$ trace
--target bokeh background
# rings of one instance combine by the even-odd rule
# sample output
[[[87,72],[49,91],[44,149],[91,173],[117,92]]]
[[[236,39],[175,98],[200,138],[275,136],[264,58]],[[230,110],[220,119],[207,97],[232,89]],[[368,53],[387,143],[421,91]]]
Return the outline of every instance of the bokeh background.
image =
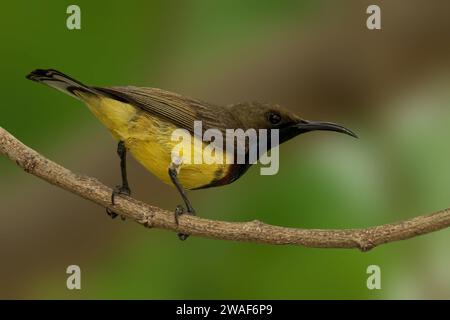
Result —
[[[112,187],[120,181],[115,141],[83,104],[49,88],[25,80],[25,74],[36,68],[56,68],[90,85],[132,85],[157,87],[220,104],[251,100],[278,103],[310,119],[334,121],[351,128],[361,136],[359,140],[324,132],[305,135],[282,145],[280,172],[274,176],[260,176],[257,166],[235,184],[189,193],[199,216],[232,221],[260,220],[277,225],[310,228],[359,228],[401,220],[450,206],[450,1],[360,1],[200,1],[32,1],[18,0],[2,4],[0,24],[1,47],[1,84],[0,125],[33,148],[70,169],[96,177]],[[134,223],[108,219],[102,208],[26,174],[5,158],[0,156],[0,298],[92,298],[184,299],[211,298],[364,299],[450,298],[450,229],[405,241],[384,245],[364,254],[355,250],[322,249],[229,242],[192,237],[181,243],[172,232],[143,228]],[[181,202],[175,189],[161,183],[131,159],[129,177],[135,198],[169,209]],[[366,8],[371,4],[381,5],[382,31],[369,31],[366,27]],[[69,31],[65,26],[67,5],[78,4],[81,8],[82,30]],[[66,268],[75,263],[82,269],[82,291],[66,289]],[[381,266],[382,290],[366,289],[366,267],[372,264]]]

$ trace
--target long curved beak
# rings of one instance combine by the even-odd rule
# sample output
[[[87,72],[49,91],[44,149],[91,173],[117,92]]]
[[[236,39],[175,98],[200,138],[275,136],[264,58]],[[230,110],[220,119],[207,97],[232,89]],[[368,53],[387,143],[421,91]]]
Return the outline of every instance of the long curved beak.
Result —
[[[313,121],[311,121],[302,120],[298,123],[294,125],[303,133],[311,131],[319,130],[324,131],[333,131],[349,135],[355,138],[359,137],[352,131],[340,125],[333,123],[329,122]]]

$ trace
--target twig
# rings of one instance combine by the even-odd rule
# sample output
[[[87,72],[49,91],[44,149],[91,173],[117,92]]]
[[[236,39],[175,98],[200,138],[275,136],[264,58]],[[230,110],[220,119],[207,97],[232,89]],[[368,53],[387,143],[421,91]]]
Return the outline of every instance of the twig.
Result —
[[[22,143],[5,130],[0,127],[0,153],[5,155],[27,172],[43,179],[48,182],[94,202],[104,207],[108,207],[121,214],[145,226],[171,230],[187,234],[216,239],[255,242],[273,244],[287,244],[302,245],[306,247],[327,248],[358,248],[363,251],[367,251],[381,244],[402,240],[450,227],[450,209],[445,209],[428,215],[424,215],[395,223],[361,229],[326,230],[318,229],[298,229],[270,225],[256,220],[248,222],[231,222],[217,221],[186,215],[180,216],[178,225],[176,224],[173,212],[156,207],[126,196],[117,197],[113,209],[111,203],[111,197],[112,189],[106,186],[94,178],[77,174],[47,159]]]

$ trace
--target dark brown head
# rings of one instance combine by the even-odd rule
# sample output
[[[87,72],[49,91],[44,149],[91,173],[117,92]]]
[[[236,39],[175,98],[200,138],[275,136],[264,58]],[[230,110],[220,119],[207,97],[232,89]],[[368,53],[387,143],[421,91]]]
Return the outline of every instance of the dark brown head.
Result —
[[[234,116],[239,119],[244,129],[248,129],[252,128],[257,129],[279,129],[279,136],[280,144],[300,134],[318,130],[333,131],[346,134],[356,138],[358,136],[350,130],[342,126],[330,122],[314,121],[305,120],[288,110],[278,105],[272,105],[255,102],[248,103],[243,103],[230,106],[230,109]]]

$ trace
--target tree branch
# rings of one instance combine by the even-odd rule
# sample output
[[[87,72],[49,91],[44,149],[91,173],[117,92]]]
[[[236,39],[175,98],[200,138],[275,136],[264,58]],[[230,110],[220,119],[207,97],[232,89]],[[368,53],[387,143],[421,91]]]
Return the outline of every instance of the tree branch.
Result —
[[[302,245],[306,247],[327,248],[358,248],[364,252],[381,244],[410,238],[449,227],[450,223],[450,209],[446,209],[433,213],[394,223],[362,229],[325,230],[319,229],[298,229],[269,225],[256,220],[248,222],[231,222],[217,221],[186,215],[181,216],[177,226],[173,212],[149,205],[127,196],[116,197],[114,206],[110,205],[112,189],[106,186],[94,178],[77,174],[47,159],[22,143],[5,130],[0,127],[0,153],[5,155],[28,173],[32,174],[48,182],[94,202],[104,207],[108,207],[121,214],[145,226],[166,229],[188,234],[214,239],[244,241],[273,244],[287,244]]]

